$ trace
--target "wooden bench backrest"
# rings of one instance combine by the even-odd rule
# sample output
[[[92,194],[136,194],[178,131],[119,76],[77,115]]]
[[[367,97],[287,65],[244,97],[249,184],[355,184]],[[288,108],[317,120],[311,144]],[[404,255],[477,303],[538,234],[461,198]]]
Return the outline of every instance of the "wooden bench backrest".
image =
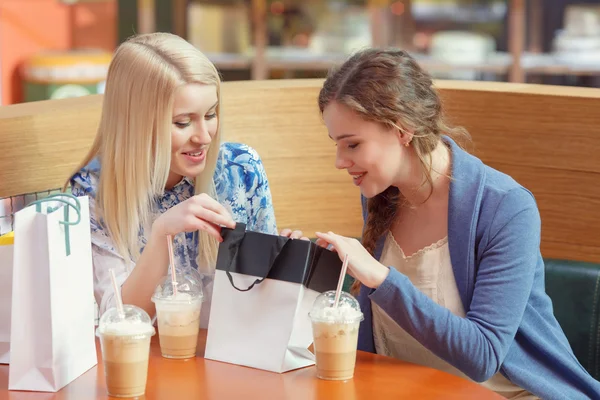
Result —
[[[473,138],[471,151],[491,166],[511,175],[535,194],[542,216],[542,249],[545,257],[600,262],[600,238],[597,227],[600,223],[600,160],[600,91],[592,89],[496,83],[439,81],[435,83],[442,94],[450,122],[467,127]],[[334,168],[335,148],[328,136],[318,111],[316,100],[322,80],[285,80],[232,82],[223,84],[223,131],[225,140],[248,143],[260,153],[266,168],[274,201],[278,226],[298,228],[312,236],[316,230],[331,230],[349,236],[360,236],[362,227],[358,189],[353,186],[347,173]],[[101,95],[81,98],[21,104],[0,108],[0,197],[58,188],[84,156],[93,139],[99,119]]]

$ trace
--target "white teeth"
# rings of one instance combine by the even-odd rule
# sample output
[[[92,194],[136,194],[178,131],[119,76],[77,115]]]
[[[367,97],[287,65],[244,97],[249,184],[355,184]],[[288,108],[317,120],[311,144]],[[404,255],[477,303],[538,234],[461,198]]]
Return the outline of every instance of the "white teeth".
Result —
[[[355,180],[359,179],[365,174],[361,174],[359,175],[352,175]]]
[[[194,157],[199,156],[203,153],[201,152],[197,152],[199,153],[185,153],[187,154]]]

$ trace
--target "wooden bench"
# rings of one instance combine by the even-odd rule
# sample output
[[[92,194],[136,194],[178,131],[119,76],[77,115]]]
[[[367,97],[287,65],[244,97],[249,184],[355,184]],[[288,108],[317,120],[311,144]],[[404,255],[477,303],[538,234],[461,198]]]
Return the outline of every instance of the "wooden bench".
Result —
[[[543,220],[542,247],[544,257],[600,263],[600,157],[600,91],[593,89],[495,83],[438,81],[437,85],[444,99],[449,119],[454,123],[467,127],[473,138],[472,151],[490,165],[511,175],[535,194]],[[348,173],[334,169],[335,149],[327,134],[318,111],[316,99],[322,80],[232,82],[223,84],[223,133],[226,140],[245,142],[257,149],[265,164],[274,200],[278,225],[296,227],[311,235],[318,230],[328,229],[350,236],[360,236],[362,225],[358,190],[351,184]],[[95,136],[101,105],[101,95],[82,98],[28,103],[0,108],[0,197],[58,188],[83,157]]]
[[[497,83],[438,81],[437,86],[444,100],[450,122],[467,127],[473,138],[470,150],[491,166],[509,174],[533,192],[536,197],[542,217],[542,253],[547,260],[547,290],[554,301],[556,314],[581,362],[596,377],[600,377],[600,341],[599,292],[600,282],[600,184],[600,91],[593,89]],[[273,196],[278,226],[300,228],[311,237],[318,230],[330,230],[349,236],[360,237],[362,227],[359,192],[351,183],[347,172],[334,169],[335,148],[328,136],[318,111],[316,99],[322,80],[236,81],[223,84],[223,132],[225,140],[244,142],[257,149],[265,164]],[[0,108],[0,198],[27,193],[59,188],[87,151],[95,134],[101,108],[101,95],[81,98],[22,104]]]

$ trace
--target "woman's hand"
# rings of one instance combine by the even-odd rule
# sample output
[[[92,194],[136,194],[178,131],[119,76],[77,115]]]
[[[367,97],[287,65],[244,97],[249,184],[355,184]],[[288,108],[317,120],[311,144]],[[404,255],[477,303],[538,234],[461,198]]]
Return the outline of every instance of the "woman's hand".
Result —
[[[286,228],[281,231],[280,236],[288,237],[292,239],[310,240],[309,239],[309,238],[303,235],[303,232],[299,230],[293,230]]]
[[[236,224],[231,215],[223,206],[214,199],[208,195],[203,193],[192,197],[171,208],[158,217],[153,225],[153,231],[163,236],[171,235],[173,236],[181,232],[191,232],[199,230],[206,231],[220,242],[222,241],[221,233],[221,226],[234,229]]]
[[[331,245],[342,261],[348,254],[348,268],[349,274],[366,286],[374,289],[380,286],[386,278],[389,272],[389,268],[378,262],[362,245],[357,239],[349,238],[338,235],[332,232],[324,233],[316,232],[318,239],[316,243],[321,246],[327,248]]]

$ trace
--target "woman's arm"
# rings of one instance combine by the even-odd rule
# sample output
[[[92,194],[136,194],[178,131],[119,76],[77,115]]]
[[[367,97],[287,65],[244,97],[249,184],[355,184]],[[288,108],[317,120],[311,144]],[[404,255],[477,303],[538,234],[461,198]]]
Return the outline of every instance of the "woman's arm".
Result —
[[[152,317],[155,313],[155,308],[151,298],[157,286],[167,273],[169,262],[168,248],[166,235],[154,226],[153,227],[146,245],[135,267],[123,284],[121,288],[122,301],[126,304],[130,304],[135,305],[143,309]]]
[[[214,199],[205,194],[198,194],[174,206],[162,214],[154,221],[145,247],[135,267],[122,285],[122,298],[125,303],[135,305],[142,308],[150,314],[154,315],[154,305],[151,300],[154,290],[162,278],[167,275],[168,258],[169,258],[167,241],[168,236],[173,237],[182,232],[192,232],[200,230],[205,230],[219,241],[223,241],[220,234],[221,225],[231,228],[235,228],[235,223],[226,209]]]
[[[126,263],[124,259],[115,252],[103,247],[93,244],[94,286],[95,297],[101,315],[109,308],[116,306],[115,294],[110,275],[110,269],[114,270],[118,286],[121,288],[122,301],[126,304],[135,305],[145,310],[150,316],[154,316],[154,306],[150,299],[156,286],[162,278],[167,273],[168,259],[166,242],[154,244],[155,239],[150,239],[137,264],[132,262]]]
[[[94,274],[94,292],[100,315],[110,308],[116,306],[114,288],[111,280],[110,269],[114,270],[117,283],[121,290],[122,299],[125,304],[135,305],[145,310],[150,316],[154,315],[154,306],[150,299],[158,283],[167,272],[168,262],[166,235],[153,228],[146,245],[137,264],[130,260],[127,260],[119,254],[112,240],[98,222],[96,217],[94,197],[89,197],[90,217],[92,245],[92,254]],[[76,187],[73,191],[75,195],[85,195],[90,193],[84,193]]]
[[[541,257],[539,252],[541,224],[538,210],[532,195],[520,188],[506,194],[497,209],[488,231],[489,239],[476,271],[476,280],[471,304],[464,305],[468,311],[465,318],[454,315],[446,308],[437,304],[415,287],[407,277],[391,267],[385,267],[372,257],[356,239],[345,238],[332,233],[324,234],[318,233],[319,245],[333,244],[341,259],[349,254],[349,272],[365,286],[364,290],[375,289],[369,296],[370,300],[376,303],[399,325],[418,341],[435,354],[460,370],[475,381],[482,382],[493,376],[500,368],[518,329],[531,291],[535,272]],[[465,274],[467,266],[454,266]]]
[[[181,232],[191,232],[203,229],[221,241],[220,226],[235,227],[235,223],[225,208],[209,196],[204,194],[197,195],[173,207],[159,216],[153,224],[145,246],[136,264],[121,255],[106,231],[97,220],[93,192],[82,188],[77,182],[73,188],[74,195],[90,195],[90,220],[93,251],[94,277],[94,287],[95,295],[101,314],[111,307],[115,305],[115,293],[111,282],[110,269],[114,270],[124,303],[138,306],[153,316],[155,311],[151,298],[157,285],[166,274],[169,261],[167,241],[168,235],[174,236]]]
[[[369,297],[377,304],[404,329],[432,352],[462,371],[472,379],[479,382],[485,381],[498,372],[517,332],[530,294],[537,265],[540,261],[539,249],[541,224],[538,210],[531,195],[522,189],[516,189],[507,194],[497,209],[489,231],[489,241],[477,268],[474,292],[471,304],[464,307],[468,311],[465,318],[458,317],[445,308],[437,304],[413,286],[409,279],[392,268],[387,278]],[[462,265],[458,270],[464,270]]]

